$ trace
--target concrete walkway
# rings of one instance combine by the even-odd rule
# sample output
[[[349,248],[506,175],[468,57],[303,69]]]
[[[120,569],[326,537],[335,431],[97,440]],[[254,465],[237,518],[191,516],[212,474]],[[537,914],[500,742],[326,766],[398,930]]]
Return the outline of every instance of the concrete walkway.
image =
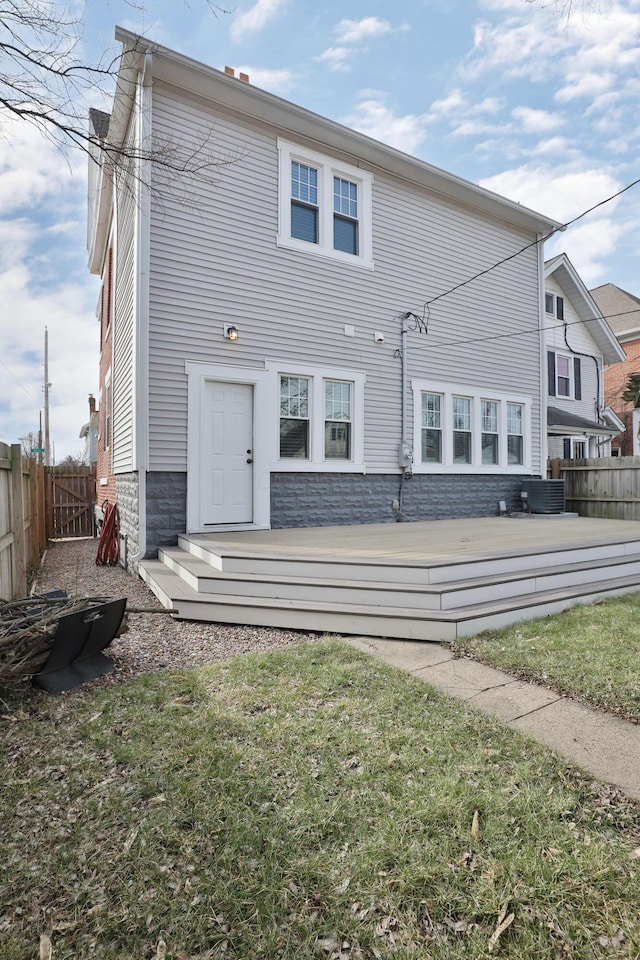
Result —
[[[466,658],[455,659],[451,652],[439,644],[363,637],[344,637],[351,645],[423,680],[442,692],[463,700],[478,709],[501,719],[511,728],[539,741],[600,780],[617,785],[629,796],[640,800],[640,726],[592,709],[541,686],[521,681],[496,669]]]

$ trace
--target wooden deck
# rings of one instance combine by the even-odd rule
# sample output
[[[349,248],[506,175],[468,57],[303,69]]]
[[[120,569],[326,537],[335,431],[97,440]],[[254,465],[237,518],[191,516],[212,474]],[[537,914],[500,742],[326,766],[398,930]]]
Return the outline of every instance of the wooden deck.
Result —
[[[554,613],[574,604],[640,589],[640,523],[535,515],[524,518],[479,518],[464,520],[203,534],[181,537],[177,548],[161,549],[158,561],[143,561],[139,571],[166,607],[173,607],[182,618],[427,640],[445,640],[522,620]]]

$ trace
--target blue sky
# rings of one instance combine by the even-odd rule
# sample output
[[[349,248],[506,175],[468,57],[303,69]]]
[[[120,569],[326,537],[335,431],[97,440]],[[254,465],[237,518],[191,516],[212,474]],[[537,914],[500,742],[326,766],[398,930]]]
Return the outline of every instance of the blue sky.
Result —
[[[365,0],[322,3],[305,0],[238,0],[214,16],[204,0],[148,0],[144,7],[119,0],[68,0],[82,14],[85,24],[80,49],[88,63],[118,50],[112,36],[117,23],[214,67],[229,65],[248,73],[252,83],[560,220],[567,221],[640,177],[640,0],[576,0],[569,18],[554,3],[538,0],[398,0],[394,4]],[[42,401],[44,327],[48,326],[51,393],[51,433],[57,459],[82,451],[79,430],[88,417],[88,393],[97,393],[98,327],[95,315],[99,284],[86,270],[86,163],[83,155],[62,154],[33,129],[0,114],[0,441],[13,442],[37,428]],[[566,251],[589,288],[610,281],[639,296],[640,185],[585,218],[547,245],[546,256]],[[112,88],[108,82],[86,103],[107,109]]]

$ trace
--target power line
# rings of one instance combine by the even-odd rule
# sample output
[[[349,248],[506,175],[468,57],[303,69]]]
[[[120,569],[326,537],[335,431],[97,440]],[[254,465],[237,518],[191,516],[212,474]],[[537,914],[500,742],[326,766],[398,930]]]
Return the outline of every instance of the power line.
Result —
[[[607,198],[595,204],[578,215],[560,226],[553,229],[545,235],[527,244],[512,254],[500,260],[469,278],[457,284],[425,303],[426,308],[439,300],[450,295],[465,286],[496,269],[500,266],[514,259],[531,248],[543,243],[557,233],[563,231],[598,208],[607,204],[640,183],[640,177]]]
[[[540,327],[539,326],[526,328],[523,330],[513,331],[506,333],[482,337],[450,341],[430,342],[430,348],[463,345],[518,337],[530,334],[538,334],[553,330],[580,324],[585,324],[603,319],[607,320],[616,317],[625,315],[629,313],[635,314],[639,312],[639,309],[627,311],[600,317],[593,317],[585,319],[580,319],[572,321],[562,321],[561,323]]]
[[[12,372],[6,364],[0,359],[0,364],[6,369],[9,374],[27,395],[38,405],[39,402],[20,381]]]

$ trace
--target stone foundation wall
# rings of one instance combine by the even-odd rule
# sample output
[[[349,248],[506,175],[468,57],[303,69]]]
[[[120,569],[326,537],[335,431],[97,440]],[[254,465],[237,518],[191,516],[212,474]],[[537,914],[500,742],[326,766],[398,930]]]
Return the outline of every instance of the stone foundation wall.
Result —
[[[120,518],[121,542],[121,562],[130,573],[137,573],[137,565],[130,559],[138,553],[139,545],[139,487],[138,472],[117,475],[115,479],[116,500]]]
[[[399,515],[393,508],[393,500],[400,500],[400,477],[396,475],[373,475],[309,473],[278,473],[271,476],[271,527],[278,528],[395,522]],[[498,500],[505,500],[509,512],[521,509],[520,492],[521,478],[510,475],[414,475],[404,480],[402,498],[404,519],[428,520],[498,515]]]

